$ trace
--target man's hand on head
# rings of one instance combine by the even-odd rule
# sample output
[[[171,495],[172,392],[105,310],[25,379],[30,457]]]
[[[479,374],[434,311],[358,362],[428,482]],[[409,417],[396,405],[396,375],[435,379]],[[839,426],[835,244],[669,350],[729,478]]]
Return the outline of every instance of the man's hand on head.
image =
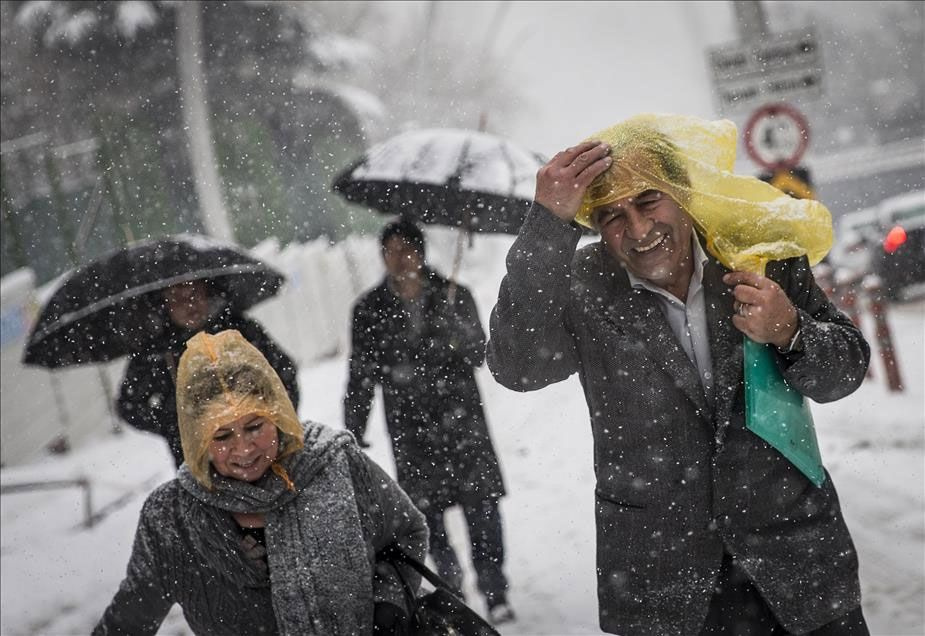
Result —
[[[781,287],[771,279],[751,272],[741,271],[733,271],[723,276],[723,282],[733,288],[734,304],[734,313],[732,319],[734,326],[754,341],[760,343],[770,343],[779,348],[785,348],[793,337],[798,327],[798,315],[794,306]]]
[[[610,147],[601,141],[587,141],[558,153],[537,172],[535,202],[547,208],[563,221],[571,223],[576,217],[586,190],[593,180],[611,166]]]

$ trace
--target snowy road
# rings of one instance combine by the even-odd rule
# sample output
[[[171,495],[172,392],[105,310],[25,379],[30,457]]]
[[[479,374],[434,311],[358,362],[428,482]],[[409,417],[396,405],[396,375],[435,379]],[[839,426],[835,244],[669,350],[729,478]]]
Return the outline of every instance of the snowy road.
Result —
[[[534,393],[517,394],[497,385],[483,367],[478,377],[510,494],[503,503],[512,602],[520,620],[501,630],[509,635],[598,635],[594,570],[593,483],[590,427],[576,378]],[[904,307],[891,316],[907,391],[893,395],[885,390],[880,362],[875,360],[874,375],[852,396],[835,404],[813,406],[824,459],[839,490],[847,520],[859,549],[865,609],[873,634],[888,636],[922,634],[925,623],[925,482],[923,478],[925,391],[924,364],[925,304]],[[170,476],[171,460],[159,441],[131,430],[119,437],[106,436],[62,458],[48,458],[31,465],[2,471],[3,483],[92,475],[95,510],[134,489],[137,494],[91,530],[81,529],[82,501],[77,490],[2,497],[2,579],[0,585],[0,632],[3,636],[87,634],[107,603],[124,573],[143,493]],[[339,426],[346,360],[339,357],[302,371],[303,416]],[[370,423],[371,454],[391,471],[391,458],[379,407]],[[451,512],[449,526],[458,548],[466,550],[461,516]],[[162,628],[162,634],[188,634],[179,612],[174,612]],[[482,610],[469,573],[465,590],[476,609]]]

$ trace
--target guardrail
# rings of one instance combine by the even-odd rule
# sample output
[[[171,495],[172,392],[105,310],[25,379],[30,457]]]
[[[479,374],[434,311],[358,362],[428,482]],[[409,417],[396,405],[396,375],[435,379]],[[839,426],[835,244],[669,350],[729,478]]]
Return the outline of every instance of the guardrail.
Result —
[[[865,307],[873,322],[874,340],[871,347],[877,351],[884,370],[888,390],[892,392],[902,392],[904,388],[887,315],[888,305],[884,298],[882,280],[874,274],[850,276],[836,270],[827,264],[820,264],[813,268],[817,283],[830,299],[859,329],[863,329],[863,317]],[[872,379],[875,375],[873,363],[868,368],[867,377]]]
[[[26,493],[38,491],[53,490],[75,487],[79,488],[83,491],[84,527],[89,528],[93,526],[97,519],[93,514],[91,484],[87,477],[67,480],[52,480],[41,482],[25,482],[13,484],[0,485],[0,494],[7,494]]]

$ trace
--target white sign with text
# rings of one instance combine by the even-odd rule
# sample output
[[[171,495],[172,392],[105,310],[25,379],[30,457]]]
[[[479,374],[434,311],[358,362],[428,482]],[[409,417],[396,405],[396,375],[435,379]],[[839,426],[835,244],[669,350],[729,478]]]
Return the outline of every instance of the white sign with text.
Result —
[[[823,73],[817,38],[811,28],[783,33],[770,35],[761,40],[735,43],[709,49],[708,54],[718,106],[721,113],[727,114],[748,109],[767,102],[788,100],[798,96],[804,98],[821,97]]]

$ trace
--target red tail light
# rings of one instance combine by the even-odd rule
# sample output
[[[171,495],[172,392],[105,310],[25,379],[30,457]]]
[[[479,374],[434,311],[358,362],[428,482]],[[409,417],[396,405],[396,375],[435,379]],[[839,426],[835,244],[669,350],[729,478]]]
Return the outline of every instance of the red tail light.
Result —
[[[905,231],[901,226],[897,225],[890,230],[883,242],[883,247],[886,252],[890,254],[894,253],[907,239],[907,235]]]

